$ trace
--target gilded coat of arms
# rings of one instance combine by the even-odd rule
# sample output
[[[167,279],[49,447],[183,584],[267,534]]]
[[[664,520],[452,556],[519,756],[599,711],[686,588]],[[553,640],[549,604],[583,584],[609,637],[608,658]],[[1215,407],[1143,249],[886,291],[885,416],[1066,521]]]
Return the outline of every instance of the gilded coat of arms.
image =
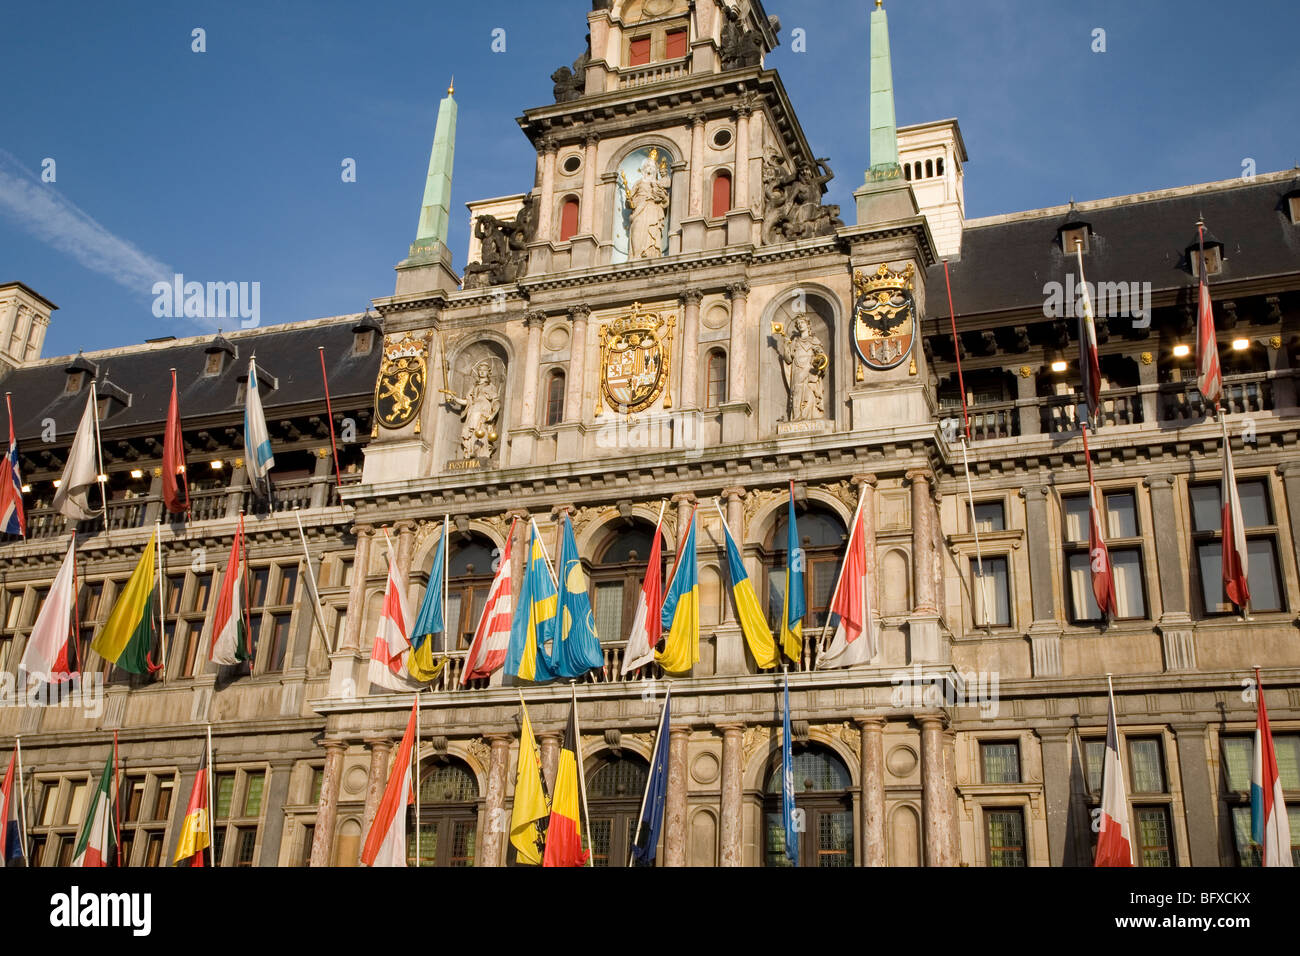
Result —
[[[675,326],[675,316],[662,317],[660,313],[646,310],[638,303],[634,303],[628,315],[602,325],[600,332],[601,364],[601,381],[596,400],[596,414],[603,411],[602,398],[615,412],[632,414],[647,409],[663,394],[663,408],[671,408],[670,380],[672,343]]]
[[[911,353],[915,337],[914,266],[910,262],[902,272],[892,272],[885,263],[869,276],[855,270],[854,277],[855,299],[853,317],[855,347],[862,362],[872,370],[883,371],[898,367]]]
[[[427,383],[427,343],[423,340],[408,335],[400,340],[385,345],[383,361],[376,386],[375,399],[376,416],[379,424],[388,429],[401,428],[416,419],[422,405]]]

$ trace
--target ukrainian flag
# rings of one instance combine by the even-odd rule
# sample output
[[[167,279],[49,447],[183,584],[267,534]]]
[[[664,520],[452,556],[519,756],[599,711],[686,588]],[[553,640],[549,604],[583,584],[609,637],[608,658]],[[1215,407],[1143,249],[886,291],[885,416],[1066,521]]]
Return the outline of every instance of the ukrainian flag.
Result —
[[[662,606],[661,622],[665,640],[664,650],[656,655],[656,659],[667,672],[686,673],[699,658],[699,594],[696,537],[696,520],[693,512],[691,523]]]
[[[158,620],[156,614],[156,532],[151,537],[136,567],[119,596],[105,624],[91,644],[91,649],[104,659],[133,674],[144,674],[160,669],[149,660],[152,648],[159,635]]]
[[[791,661],[800,661],[802,648],[802,619],[805,613],[804,554],[800,546],[794,507],[793,488],[791,483],[791,494],[788,507],[785,589],[780,638],[783,651]]]
[[[444,618],[443,596],[446,577],[446,557],[449,523],[445,518],[443,530],[433,561],[425,594],[410,636],[412,649],[407,659],[407,669],[413,679],[426,684],[437,679],[446,664],[447,657],[435,663],[432,635],[443,634],[444,649],[450,643],[445,635],[446,629]]]
[[[768,669],[776,666],[777,658],[775,643],[753,586],[745,568],[741,554],[731,535],[724,518],[722,522],[730,580],[738,618],[749,649],[760,669]]]
[[[560,598],[560,639],[554,643],[549,663],[555,675],[562,678],[579,678],[592,669],[603,667],[604,660],[595,625],[587,584],[571,523],[566,513],[562,522],[562,541],[559,554]]]
[[[557,590],[534,522],[531,529],[528,562],[521,589],[519,602],[513,616],[509,648],[504,669],[506,674],[530,681],[547,681],[554,678],[545,647],[546,642],[555,643],[558,599]]]

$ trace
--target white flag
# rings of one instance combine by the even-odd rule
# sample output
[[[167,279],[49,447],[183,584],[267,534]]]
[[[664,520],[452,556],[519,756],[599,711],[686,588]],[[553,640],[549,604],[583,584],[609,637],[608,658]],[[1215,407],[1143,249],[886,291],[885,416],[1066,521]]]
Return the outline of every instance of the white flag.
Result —
[[[20,671],[25,671],[29,678],[50,683],[57,683],[68,679],[71,671],[67,656],[68,645],[72,630],[75,598],[74,589],[74,560],[75,537],[40,611],[30,636],[19,666]]]
[[[92,389],[69,451],[61,481],[53,499],[53,506],[55,510],[69,517],[82,520],[96,516],[101,509],[91,508],[88,499],[90,489],[96,484],[97,476],[96,462],[95,417],[94,390]]]
[[[258,489],[260,480],[265,478],[275,463],[262,405],[254,361],[250,359],[248,382],[246,391],[244,444],[246,469],[253,487]]]

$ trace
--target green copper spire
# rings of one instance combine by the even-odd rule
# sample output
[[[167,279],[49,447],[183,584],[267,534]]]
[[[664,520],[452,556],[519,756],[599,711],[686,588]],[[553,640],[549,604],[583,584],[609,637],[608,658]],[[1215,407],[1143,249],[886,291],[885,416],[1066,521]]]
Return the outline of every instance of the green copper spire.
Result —
[[[892,77],[892,71],[886,11],[881,0],[876,0],[870,19],[870,167],[866,178],[869,183],[902,177],[899,163]]]
[[[411,257],[426,251],[433,251],[440,245],[445,248],[448,236],[457,108],[453,95],[454,85],[449,85],[446,96],[440,103],[416,239],[410,250]]]

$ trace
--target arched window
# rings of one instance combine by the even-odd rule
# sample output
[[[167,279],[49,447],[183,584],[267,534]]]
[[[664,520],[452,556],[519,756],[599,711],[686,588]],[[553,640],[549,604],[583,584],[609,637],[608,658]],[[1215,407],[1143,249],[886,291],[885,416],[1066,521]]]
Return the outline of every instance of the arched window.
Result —
[[[591,571],[593,611],[598,635],[605,642],[627,640],[635,613],[652,545],[654,528],[649,522],[634,518],[615,529]],[[661,582],[667,583],[665,569],[661,566]]]
[[[940,176],[944,175],[944,159],[940,157],[936,159],[935,164],[936,174]]]
[[[407,810],[407,863],[411,866],[469,867],[474,865],[479,792],[475,777],[466,765],[454,758],[434,757],[424,762],[420,769],[420,834],[417,863],[417,846],[414,838],[415,810],[413,804]]]
[[[930,178],[934,176],[933,164],[933,160],[925,160],[925,174],[926,178]]]
[[[804,811],[805,829],[800,834],[800,865],[807,867],[850,867],[854,865],[851,779],[847,768],[837,755],[822,747],[794,744],[792,767],[796,808]],[[782,810],[782,768],[779,753],[766,780],[764,805],[765,817],[765,865],[779,867],[792,865],[786,856]]]
[[[460,650],[468,647],[482,612],[492,580],[496,548],[490,540],[476,533],[461,534],[452,528],[450,544],[450,558],[447,569],[448,582],[447,603],[445,610],[446,634],[434,637],[436,651]],[[440,582],[430,582],[435,586],[440,586]],[[432,551],[428,559],[432,563]]]
[[[805,615],[803,619],[803,632],[806,638],[812,630],[827,623],[829,605],[847,538],[846,526],[839,516],[824,505],[813,503],[802,511],[796,503],[796,522],[804,557]],[[768,619],[779,624],[783,612],[787,561],[787,508],[783,503],[768,549]]]
[[[545,422],[547,426],[557,425],[563,422],[566,384],[564,372],[557,369],[550,373],[547,380],[546,407]]]
[[[725,170],[720,172],[713,178],[712,193],[712,218],[724,218],[732,207],[732,181],[731,174]]]
[[[564,242],[570,239],[577,233],[579,224],[579,200],[574,197],[567,197],[562,204],[560,220],[559,241]]]
[[[641,800],[645,790],[649,769],[647,762],[638,756],[625,752],[609,755],[590,776],[587,789],[590,815],[590,842],[594,866],[626,866],[629,861],[638,822]]]
[[[920,179],[922,174],[921,169],[921,164],[918,160],[912,164],[913,166],[913,179]]]
[[[901,165],[905,179],[910,181],[912,179],[911,170],[911,163],[905,163]]]
[[[718,408],[727,401],[727,357],[724,351],[720,349],[711,349],[708,354],[706,368],[706,408],[713,409]]]

